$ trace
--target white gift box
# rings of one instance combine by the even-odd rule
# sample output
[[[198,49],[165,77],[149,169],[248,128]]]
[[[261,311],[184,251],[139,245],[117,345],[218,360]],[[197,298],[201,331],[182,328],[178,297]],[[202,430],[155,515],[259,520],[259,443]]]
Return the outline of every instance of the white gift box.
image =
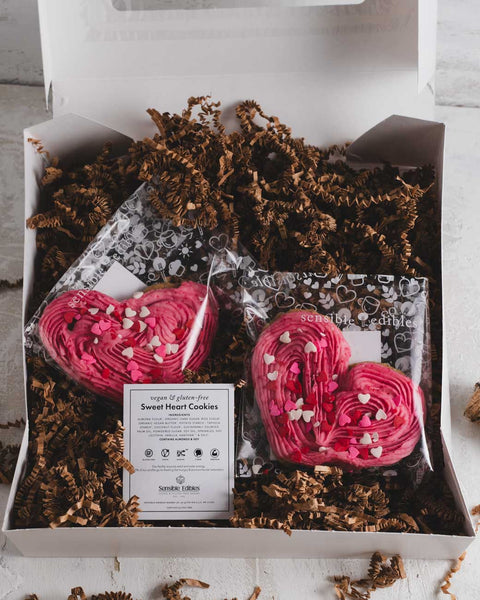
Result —
[[[275,114],[292,128],[294,134],[320,146],[358,138],[349,148],[349,159],[364,163],[388,162],[409,168],[430,163],[436,165],[438,192],[441,199],[444,125],[431,121],[434,103],[433,80],[435,56],[436,0],[355,1],[278,0],[39,0],[46,96],[52,91],[54,119],[25,130],[25,184],[26,218],[36,212],[40,196],[39,183],[47,160],[27,140],[34,138],[64,163],[94,156],[106,140],[112,142],[116,153],[122,153],[131,141],[151,134],[154,128],[144,110],[149,107],[172,112],[182,111],[189,96],[208,95],[223,102],[227,126],[234,121],[232,107],[246,98],[255,98],[268,114]],[[12,529],[14,495],[27,467],[28,422],[3,523],[3,531],[25,556],[203,556],[236,557],[330,557],[367,555],[376,550],[424,559],[457,557],[473,541],[474,531],[450,457],[450,415],[446,353],[444,341],[441,425],[444,443],[445,477],[464,520],[463,535],[321,531],[294,531],[290,538],[283,531],[193,527]],[[24,313],[31,299],[36,249],[34,231],[25,230]]]

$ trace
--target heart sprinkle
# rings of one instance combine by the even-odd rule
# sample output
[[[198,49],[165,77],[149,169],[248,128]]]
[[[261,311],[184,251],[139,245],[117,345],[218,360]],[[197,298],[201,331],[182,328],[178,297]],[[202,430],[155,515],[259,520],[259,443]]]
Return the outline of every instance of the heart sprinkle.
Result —
[[[348,415],[344,414],[341,414],[339,418],[339,425],[343,427],[344,426],[350,423],[351,423],[351,419]]]
[[[274,356],[267,353],[265,353],[263,357],[263,359],[266,365],[270,365],[271,364],[275,361],[275,357]]]
[[[304,404],[304,402],[303,398],[298,398],[295,403],[297,408],[302,407]]]
[[[358,426],[363,427],[367,427],[371,426],[371,422],[370,418],[366,415],[364,415],[360,420],[358,424]]]
[[[163,363],[163,358],[157,354],[154,354],[153,357],[156,361],[156,362],[160,364]]]
[[[131,360],[127,365],[127,367],[126,367],[128,371],[137,370],[139,369],[139,367],[138,363],[133,360]]]
[[[102,333],[102,331],[99,325],[99,323],[94,323],[90,330],[94,335],[101,335]]]
[[[330,383],[329,381],[327,388],[329,392],[331,392],[335,391],[338,387],[338,383],[334,382],[336,381],[331,381]]]
[[[291,342],[290,334],[289,331],[285,331],[279,338],[280,342],[287,344]]]
[[[317,351],[317,349],[314,343],[310,341],[306,343],[304,348],[304,352],[308,354],[309,353],[316,353]]]
[[[156,319],[153,317],[147,317],[145,320],[145,322],[149,327],[153,329],[155,327],[156,323]]]
[[[298,421],[301,417],[303,412],[300,408],[295,410],[289,411],[288,416],[289,414],[289,419],[292,421]]]
[[[311,420],[314,415],[314,412],[312,411],[305,411],[305,409],[302,413],[302,416],[304,420],[306,423],[310,423]]]
[[[165,349],[166,355],[175,354],[177,353],[179,349],[179,345],[177,344],[171,344],[167,343],[165,346]]]
[[[93,341],[94,344],[98,344],[99,341],[97,337],[95,337]]]
[[[142,376],[143,374],[140,370],[136,369],[134,370],[132,370],[130,374],[132,381],[135,382],[139,380]]]
[[[301,371],[299,367],[298,362],[294,362],[291,366],[289,370],[293,373],[298,375],[299,373],[300,375]]]
[[[364,404],[368,403],[371,397],[370,394],[359,393],[357,397],[360,403]]]
[[[71,324],[76,317],[77,315],[78,314],[72,311],[68,311],[63,314],[63,316],[64,320],[68,323],[66,324]]]
[[[277,379],[278,375],[278,371],[272,371],[274,372],[267,373],[267,377],[270,381],[274,381]]]
[[[321,348],[326,348],[328,345],[328,343],[325,337],[322,337],[319,342],[320,349]]]
[[[378,446],[370,449],[371,454],[376,458],[380,458],[380,457],[382,454],[383,450],[382,446]]]
[[[137,299],[141,298],[144,294],[144,292],[142,291],[138,291],[133,294],[133,298]]]
[[[133,357],[134,353],[133,346],[132,348],[131,346],[124,349],[121,354],[126,357],[130,359]]]
[[[161,343],[159,339],[158,335],[156,335],[151,338],[150,343],[153,347],[156,347],[161,345]]]
[[[110,371],[109,369],[105,367],[102,371],[101,374],[102,378],[105,379],[109,379],[110,375]]]
[[[137,315],[137,312],[134,310],[127,306],[125,309],[124,313],[127,318],[131,318]]]
[[[367,445],[372,443],[372,439],[369,433],[364,433],[362,437],[360,438],[359,443],[363,445]]]
[[[374,443],[378,442],[379,438],[379,434],[376,432],[372,432],[372,435],[371,435],[373,443]]]
[[[332,376],[332,380],[335,381],[337,380],[338,376],[338,374],[333,374]]]
[[[95,315],[99,312],[99,308],[89,308],[88,311],[90,314]]]
[[[109,305],[108,306],[105,311],[107,315],[109,315],[113,312],[115,307],[111,304]]]
[[[289,412],[291,410],[295,410],[297,407],[296,402],[295,404],[292,400],[288,399],[285,403],[284,407],[285,411]]]
[[[387,414],[381,409],[379,409],[376,414],[375,417],[376,421],[388,419],[387,418]]]
[[[142,332],[147,328],[147,324],[146,323],[142,321],[138,321],[139,327],[139,331]]]
[[[86,352],[83,352],[81,356],[81,360],[82,360],[88,364],[90,365],[96,363],[96,359],[93,356]]]
[[[122,322],[123,329],[130,329],[134,324],[134,323],[131,319],[127,318],[124,318]]]
[[[282,411],[281,409],[276,403],[272,402],[271,402],[269,406],[269,410],[271,415],[275,417],[280,416],[281,413],[282,415]]]
[[[147,306],[142,306],[140,311],[139,316],[140,318],[144,318],[150,315],[150,311]]]
[[[348,452],[351,458],[356,458],[360,453],[360,451],[356,448],[353,446],[351,446],[348,448]]]

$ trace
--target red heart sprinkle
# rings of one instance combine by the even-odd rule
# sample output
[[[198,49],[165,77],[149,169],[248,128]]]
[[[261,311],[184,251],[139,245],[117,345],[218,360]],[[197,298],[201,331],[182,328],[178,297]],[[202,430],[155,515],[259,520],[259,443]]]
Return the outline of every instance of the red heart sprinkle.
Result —
[[[360,455],[362,459],[367,460],[369,457],[369,449],[365,447],[361,447],[363,448],[360,448]]]
[[[316,381],[320,383],[326,382],[328,379],[327,373],[323,371],[316,375]]]
[[[297,387],[294,380],[288,380],[285,385],[286,385],[287,389],[288,389],[293,392],[296,392]]]
[[[69,324],[71,324],[75,318],[77,313],[76,313],[72,311],[68,311],[63,314],[64,320]]]
[[[110,371],[109,369],[105,367],[102,371],[101,374],[104,379],[109,379],[110,375]]]
[[[177,328],[173,330],[173,332],[176,338],[179,339],[183,336],[186,330],[185,328]]]
[[[397,428],[404,424],[405,421],[404,418],[398,415],[394,418],[394,422],[393,423],[395,428]]]
[[[326,421],[322,421],[321,425],[320,426],[321,431],[327,433],[331,431],[332,427],[333,426]]]
[[[332,403],[324,402],[322,406],[323,406],[324,410],[328,413],[332,412],[333,408],[334,410],[334,406]]]

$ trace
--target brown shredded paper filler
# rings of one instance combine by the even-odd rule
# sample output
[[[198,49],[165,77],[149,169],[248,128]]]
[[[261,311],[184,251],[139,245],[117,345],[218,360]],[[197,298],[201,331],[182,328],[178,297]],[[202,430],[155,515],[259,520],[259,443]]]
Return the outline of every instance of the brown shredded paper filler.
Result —
[[[465,416],[473,422],[480,422],[480,383],[476,383],[475,386],[474,391],[465,410]]]
[[[187,587],[205,589],[209,589],[209,584],[196,579],[187,578],[183,578],[170,585],[165,585],[162,590],[162,595],[165,600],[191,600],[188,596],[183,595],[183,588]],[[71,590],[70,594],[66,600],[135,600],[131,593],[121,591],[115,592],[106,592],[96,595],[87,596],[82,587],[76,587]],[[261,591],[259,587],[255,587],[254,591],[248,600],[257,600]],[[31,594],[24,600],[39,600],[37,594]],[[231,600],[237,600],[236,598]]]
[[[370,600],[372,592],[380,588],[384,588],[391,587],[396,581],[407,578],[402,558],[398,555],[394,556],[389,560],[377,551],[371,556],[367,577],[359,580],[352,581],[350,577],[346,576],[335,576],[335,592],[339,600]]]
[[[109,145],[90,163],[64,168],[59,160],[50,157],[38,139],[31,142],[50,161],[42,180],[42,197],[39,212],[26,223],[37,232],[37,258],[35,284],[29,308],[30,315],[54,284],[140,182],[149,182],[152,188],[151,201],[160,215],[178,224],[222,229],[243,243],[264,268],[286,271],[407,274],[429,278],[434,382],[434,403],[430,412],[433,431],[429,431],[436,470],[424,478],[416,493],[399,478],[375,477],[366,473],[350,474],[337,469],[302,471],[237,482],[234,518],[229,522],[216,522],[217,526],[321,529],[459,533],[463,521],[443,480],[441,440],[439,436],[441,363],[441,302],[437,197],[434,189],[435,174],[430,166],[402,172],[389,165],[356,171],[345,162],[345,147],[318,148],[297,137],[277,117],[266,115],[255,101],[245,101],[236,108],[239,130],[228,133],[222,124],[219,104],[203,97],[191,98],[181,115],[148,111],[158,130],[154,136],[132,144],[127,155],[115,158]],[[18,490],[14,510],[15,527],[41,527],[138,525],[138,498],[125,503],[122,498],[122,468],[131,468],[122,458],[122,428],[119,408],[106,405],[36,358],[28,363],[30,441],[26,476]],[[233,381],[241,388],[245,352],[249,349],[243,326],[234,335],[228,351],[208,360],[208,367],[197,373],[185,372],[186,382]]]

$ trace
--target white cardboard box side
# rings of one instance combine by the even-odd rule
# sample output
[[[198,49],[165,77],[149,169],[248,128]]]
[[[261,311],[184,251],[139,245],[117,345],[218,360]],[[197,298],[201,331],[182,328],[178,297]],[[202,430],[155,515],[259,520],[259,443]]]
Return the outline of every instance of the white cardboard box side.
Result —
[[[459,507],[465,517],[465,536],[456,536],[392,533],[366,533],[329,531],[309,532],[296,531],[290,538],[281,531],[204,528],[179,528],[159,527],[142,529],[108,528],[87,528],[11,530],[10,517],[16,490],[26,465],[27,437],[26,433],[17,465],[4,524],[4,532],[23,554],[33,556],[65,556],[75,548],[75,556],[202,556],[329,557],[344,556],[346,547],[350,556],[370,553],[380,548],[389,553],[401,552],[404,557],[453,558],[462,552],[473,539],[474,533],[446,446],[445,451],[446,475]],[[52,155],[67,156],[75,149],[75,139],[88,155],[88,140],[93,141],[89,151],[99,150],[103,141],[114,140],[121,149],[129,139],[98,124],[89,123],[75,115],[66,115],[27,130],[25,137],[41,138],[45,147],[52,149]],[[351,146],[351,152],[360,161],[375,159],[375,153],[391,146],[392,135],[399,140],[402,130],[405,138],[399,145],[398,159],[403,163],[402,152],[408,149],[408,137],[414,132],[416,139],[428,140],[428,131],[440,133],[443,140],[443,125],[393,117],[364,135]],[[34,160],[26,181],[28,217],[34,211],[39,199],[38,177],[44,167]],[[28,250],[32,255],[25,258],[27,285],[31,285],[34,248],[34,242]],[[26,155],[31,152],[31,144],[26,142]],[[423,130],[423,136],[419,137],[419,130]],[[420,152],[417,160],[421,160]]]

